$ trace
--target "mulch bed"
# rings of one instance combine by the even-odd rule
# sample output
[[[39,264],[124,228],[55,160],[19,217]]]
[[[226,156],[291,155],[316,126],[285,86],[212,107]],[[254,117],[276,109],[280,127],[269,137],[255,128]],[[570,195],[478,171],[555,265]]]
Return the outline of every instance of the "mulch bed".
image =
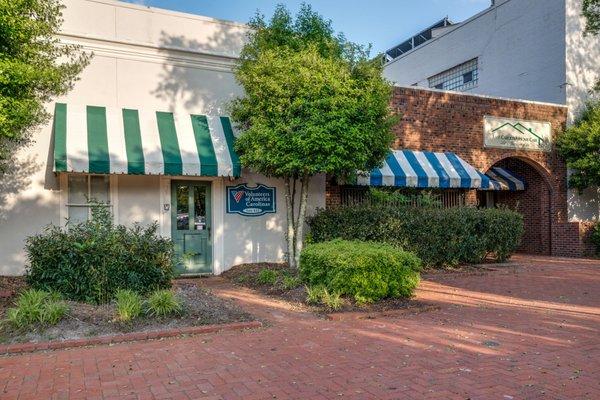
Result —
[[[117,321],[114,304],[94,305],[69,301],[69,312],[57,325],[45,328],[37,328],[25,330],[16,330],[4,322],[0,328],[0,342],[5,343],[34,342],[41,342],[51,340],[59,340],[78,339],[134,332],[148,332],[175,329],[187,327],[250,321],[255,319],[252,315],[247,313],[230,301],[216,297],[209,290],[199,287],[192,283],[175,283],[175,292],[182,302],[184,311],[179,315],[159,319],[142,316],[128,323]],[[0,312],[3,320],[7,305]]]
[[[253,289],[266,295],[280,299],[319,314],[328,314],[334,311],[324,305],[311,305],[306,302],[307,292],[303,284],[293,289],[285,290],[279,282],[274,285],[265,285],[258,282],[256,278],[262,269],[269,269],[278,271],[280,275],[297,276],[297,272],[284,263],[254,263],[250,264],[240,264],[223,273],[222,276],[235,284]],[[344,298],[345,302],[341,309],[335,311],[335,313],[357,312],[376,313],[385,312],[395,310],[410,310],[408,309],[420,310],[429,309],[431,305],[427,303],[417,300],[400,298],[396,299],[387,299],[381,300],[375,303],[363,305],[355,302],[349,298]]]

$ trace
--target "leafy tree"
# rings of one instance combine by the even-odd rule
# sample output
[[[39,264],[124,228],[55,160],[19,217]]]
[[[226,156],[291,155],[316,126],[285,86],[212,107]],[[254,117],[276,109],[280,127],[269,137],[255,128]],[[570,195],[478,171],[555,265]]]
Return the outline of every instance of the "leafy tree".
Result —
[[[235,77],[245,90],[245,94],[231,103],[232,118],[241,131],[235,146],[243,165],[265,175],[284,179],[287,216],[288,261],[292,267],[297,266],[302,246],[308,193],[309,179],[318,174],[347,175],[356,170],[369,170],[381,163],[387,153],[393,138],[391,127],[396,119],[390,115],[388,106],[391,94],[391,85],[381,76],[382,66],[379,58],[368,59],[369,48],[357,45],[334,33],[330,22],[312,10],[310,6],[303,4],[295,19],[282,4],[277,7],[269,23],[259,14],[251,20],[248,41],[242,51]]]
[[[596,35],[600,33],[600,0],[583,0],[582,7],[582,13],[586,20],[586,34]]]
[[[62,44],[56,36],[62,23],[62,4],[57,0],[0,0],[0,173],[4,171],[7,160],[17,148],[28,143],[33,129],[48,120],[49,116],[43,105],[54,96],[66,93],[72,86],[78,75],[89,61],[89,56],[81,52],[78,46]]]
[[[582,190],[591,186],[600,186],[600,102],[590,103],[589,104],[577,121],[562,134],[557,138],[557,146],[559,153],[566,161],[568,167],[574,170],[569,179],[569,185],[574,188]]]

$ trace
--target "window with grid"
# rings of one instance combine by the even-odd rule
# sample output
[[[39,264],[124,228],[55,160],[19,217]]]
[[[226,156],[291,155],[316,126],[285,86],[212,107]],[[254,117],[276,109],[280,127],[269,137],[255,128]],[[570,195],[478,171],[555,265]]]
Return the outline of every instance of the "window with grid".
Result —
[[[466,202],[465,194],[466,190],[453,189],[435,190],[407,189],[402,189],[399,191],[408,198],[409,204],[414,207],[421,207],[421,195],[426,192],[439,202],[438,208],[448,208],[465,206]],[[345,185],[340,187],[340,198],[342,206],[351,206],[369,203],[369,188],[364,186],[355,186]],[[386,190],[395,191],[399,188],[388,187],[383,187],[379,190]]]
[[[93,200],[110,207],[110,183],[109,176],[103,175],[69,175],[68,180],[68,201],[67,205],[69,222],[76,223],[87,221],[91,213],[89,201]]]
[[[429,87],[432,88],[444,90],[448,90],[463,91],[468,90],[476,86],[478,82],[478,60],[477,58],[456,66],[438,74],[428,78]]]

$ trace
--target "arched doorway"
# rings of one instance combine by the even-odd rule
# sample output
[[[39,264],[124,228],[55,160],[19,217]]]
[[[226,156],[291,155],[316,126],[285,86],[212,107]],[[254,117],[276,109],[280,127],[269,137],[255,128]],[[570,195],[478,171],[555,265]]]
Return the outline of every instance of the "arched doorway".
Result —
[[[542,168],[533,161],[514,157],[510,157],[501,160],[490,167],[502,167],[523,178],[525,185],[525,190],[519,191],[507,191],[479,192],[478,196],[479,204],[487,207],[505,205],[523,214],[525,231],[519,251],[524,253],[550,255],[552,250],[551,233],[552,203],[551,188]]]

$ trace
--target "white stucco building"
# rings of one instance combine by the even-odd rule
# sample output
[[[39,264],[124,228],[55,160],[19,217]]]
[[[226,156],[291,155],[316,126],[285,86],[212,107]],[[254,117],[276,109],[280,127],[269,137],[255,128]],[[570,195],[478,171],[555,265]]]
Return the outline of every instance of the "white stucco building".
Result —
[[[589,91],[600,76],[600,37],[583,36],[585,21],[581,14],[581,0],[494,0],[490,7],[463,22],[454,24],[440,24],[423,34],[414,46],[408,43],[389,50],[384,75],[398,85],[425,87],[444,90],[455,90],[491,96],[566,104],[569,108],[569,121],[575,119],[589,97]],[[574,220],[586,220],[597,219],[600,214],[599,192],[594,189],[580,196],[575,193],[570,193],[570,218]]]
[[[63,42],[80,44],[85,52],[93,52],[93,58],[70,93],[48,105],[48,111],[54,115],[54,120],[34,135],[34,143],[18,155],[17,175],[8,176],[0,189],[0,275],[22,274],[25,264],[24,239],[50,223],[65,224],[67,218],[78,220],[87,218],[86,196],[110,202],[116,222],[122,224],[159,222],[161,234],[179,242],[180,251],[191,256],[190,272],[219,273],[233,265],[246,262],[283,261],[285,254],[285,205],[282,182],[242,171],[232,157],[226,104],[242,91],[235,81],[232,68],[243,43],[247,27],[242,24],[108,0],[65,0],[64,22],[60,38]],[[259,216],[246,216],[227,212],[226,187],[244,183],[251,187],[261,184],[276,190],[271,198],[276,210]],[[323,176],[311,182],[309,211],[324,206],[325,180]]]

